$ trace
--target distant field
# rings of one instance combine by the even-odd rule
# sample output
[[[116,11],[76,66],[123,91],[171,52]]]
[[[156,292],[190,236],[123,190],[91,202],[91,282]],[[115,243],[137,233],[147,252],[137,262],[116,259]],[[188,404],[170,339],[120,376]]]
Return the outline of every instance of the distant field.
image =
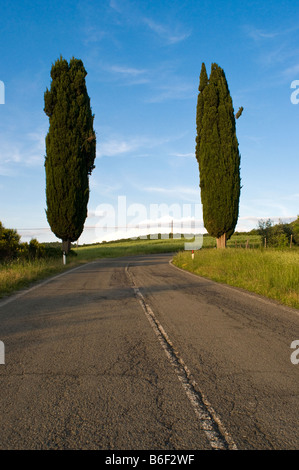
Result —
[[[81,246],[74,250],[77,254],[78,258],[88,260],[99,258],[112,257],[118,257],[142,254],[170,252],[175,252],[184,249],[184,243],[189,240],[179,239],[166,239],[146,240],[143,239],[139,240],[133,240],[110,242],[97,245],[93,245]]]
[[[90,245],[82,246],[75,250],[80,257],[84,257],[90,259],[106,257],[114,257],[138,254],[144,254],[164,252],[173,252],[181,250],[184,250],[185,244],[193,241],[193,239],[185,239],[175,238],[171,239],[168,238],[164,239],[142,239],[111,242],[95,245]],[[260,237],[256,235],[236,234],[228,241],[228,247],[245,247],[248,241],[249,248],[256,248],[261,246]],[[216,239],[206,234],[203,238],[203,248],[209,248],[216,247]]]
[[[202,250],[194,252],[194,260],[192,260],[191,254],[187,252],[180,252],[175,256],[173,261],[174,265],[199,275],[216,281],[245,289],[278,301],[284,304],[292,307],[299,308],[299,249],[294,248],[282,250],[274,249],[253,249],[249,250],[236,248],[238,249],[216,250]]]

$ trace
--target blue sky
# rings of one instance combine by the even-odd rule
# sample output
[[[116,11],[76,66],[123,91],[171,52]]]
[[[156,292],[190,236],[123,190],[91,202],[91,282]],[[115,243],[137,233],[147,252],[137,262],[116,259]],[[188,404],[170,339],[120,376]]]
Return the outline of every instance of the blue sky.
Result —
[[[237,230],[249,230],[256,227],[259,219],[293,219],[299,212],[299,191],[298,186],[299,164],[298,126],[299,106],[291,102],[292,82],[299,79],[299,4],[292,1],[145,0],[51,1],[2,1],[0,40],[1,55],[0,80],[5,84],[5,103],[0,105],[0,219],[6,228],[17,228],[24,242],[34,237],[41,241],[54,241],[46,219],[44,156],[48,119],[43,110],[44,91],[50,86],[50,67],[61,54],[68,61],[72,56],[82,59],[88,74],[86,80],[95,120],[94,125],[97,137],[96,167],[90,179],[89,215],[79,243],[95,242],[103,236],[100,229],[105,208],[115,208],[109,223],[121,226],[124,222],[131,223],[138,212],[139,219],[154,220],[154,204],[180,207],[182,217],[184,203],[193,209],[200,204],[199,173],[194,153],[196,132],[195,119],[199,77],[202,61],[210,71],[211,63],[215,62],[224,69],[236,111],[243,105],[244,111],[237,123],[237,134],[241,156],[242,189]],[[125,200],[126,213],[117,214]],[[109,238],[124,235],[120,231]]]

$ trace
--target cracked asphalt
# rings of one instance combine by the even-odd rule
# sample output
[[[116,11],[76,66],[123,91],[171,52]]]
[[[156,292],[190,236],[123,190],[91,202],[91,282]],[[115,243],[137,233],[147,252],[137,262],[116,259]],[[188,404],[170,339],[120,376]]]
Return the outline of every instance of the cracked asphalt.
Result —
[[[208,400],[238,449],[299,449],[299,436],[297,432],[299,404],[298,392],[299,366],[291,363],[291,342],[299,338],[299,311],[281,306],[272,301],[189,274],[170,265],[171,255],[163,254],[99,260],[80,267],[7,301],[0,301],[0,339],[5,345],[5,365],[0,365],[0,449],[37,449],[184,450],[211,449],[211,443],[137,298],[132,285],[132,279],[190,371],[203,396]]]

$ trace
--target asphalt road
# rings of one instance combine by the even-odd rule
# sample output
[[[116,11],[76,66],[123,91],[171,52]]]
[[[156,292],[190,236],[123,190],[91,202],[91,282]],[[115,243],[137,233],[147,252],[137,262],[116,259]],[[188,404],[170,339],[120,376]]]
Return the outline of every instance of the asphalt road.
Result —
[[[117,450],[282,449],[299,449],[298,419],[299,415],[299,366],[291,362],[291,343],[299,338],[299,311],[278,305],[261,297],[203,279],[182,271],[170,265],[171,255],[151,255],[112,259],[105,259],[82,266],[52,279],[16,296],[0,301],[0,340],[5,344],[5,364],[0,366],[0,449],[94,449]]]

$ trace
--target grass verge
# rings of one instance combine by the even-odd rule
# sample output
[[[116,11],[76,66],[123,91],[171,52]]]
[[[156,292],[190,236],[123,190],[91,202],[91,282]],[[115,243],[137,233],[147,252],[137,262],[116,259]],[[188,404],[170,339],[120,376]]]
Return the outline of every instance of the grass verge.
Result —
[[[235,287],[239,287],[275,300],[285,305],[299,309],[299,250],[255,249],[246,250],[242,249],[228,249],[224,250],[204,249],[194,252],[194,259],[193,261],[190,252],[180,252],[174,257],[173,264],[178,267],[221,283],[225,283]]]
[[[28,287],[36,281],[40,281],[50,276],[61,272],[69,268],[73,265],[71,264],[66,267],[62,265],[62,260],[37,260],[33,261],[16,261],[0,266],[0,298],[6,295],[8,295],[18,290]]]

